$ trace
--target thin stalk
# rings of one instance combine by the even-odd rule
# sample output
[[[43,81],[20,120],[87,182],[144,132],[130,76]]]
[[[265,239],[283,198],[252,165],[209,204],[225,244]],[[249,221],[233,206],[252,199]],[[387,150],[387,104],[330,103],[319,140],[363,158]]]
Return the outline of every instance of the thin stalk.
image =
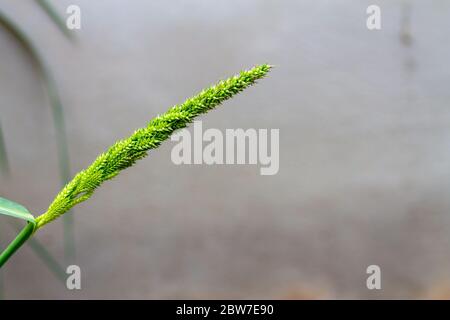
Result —
[[[5,177],[9,177],[10,175],[10,170],[8,158],[6,150],[6,146],[3,134],[3,131],[0,122],[0,174]]]
[[[31,237],[28,242],[28,244],[38,256],[52,272],[63,284],[66,280],[66,274],[63,268],[58,262],[42,244],[37,240],[33,237]]]
[[[71,179],[69,155],[64,116],[62,104],[56,89],[56,85],[51,74],[48,71],[48,69],[44,69],[46,81],[43,81],[46,85],[49,98],[51,103],[54,126],[57,133],[56,138],[58,148],[57,148],[59,163],[61,182],[62,187]],[[72,263],[75,258],[74,233],[73,230],[73,216],[65,216],[63,220],[64,238],[64,252],[66,263]]]
[[[64,255],[67,263],[72,263],[75,256],[74,233],[74,226],[73,217],[64,218],[63,222],[64,234]],[[59,14],[49,0],[35,0],[38,4],[46,13],[64,35],[69,39],[73,41],[75,39],[73,34],[67,27],[64,19]],[[68,153],[63,147],[58,150],[60,162],[62,182],[63,186],[70,180],[70,170],[68,166],[69,161],[68,157]],[[62,128],[56,128],[56,131],[65,133],[66,131],[64,127],[64,118],[62,112],[62,105],[54,109],[54,120],[55,124],[61,124]],[[60,100],[56,90],[56,86],[51,76],[48,72],[47,77],[48,81],[46,81],[52,85],[47,85],[50,98],[52,90],[53,94],[57,96],[53,98],[54,105],[60,104]],[[57,143],[66,146],[67,138],[61,135],[58,139],[63,140]]]
[[[70,179],[69,151],[68,150],[65,124],[62,103],[58,94],[57,87],[52,74],[32,42],[22,30],[10,19],[0,11],[0,25],[2,25],[10,32],[29,54],[33,62],[38,69],[41,76],[50,102],[54,126],[55,127],[59,166],[61,181],[63,187]],[[66,260],[74,260],[75,253],[73,231],[73,217],[68,215],[64,217],[64,245]]]
[[[0,268],[4,265],[13,254],[28,240],[33,233],[35,229],[35,224],[31,223],[27,223],[25,227],[22,230],[17,236],[0,255]]]

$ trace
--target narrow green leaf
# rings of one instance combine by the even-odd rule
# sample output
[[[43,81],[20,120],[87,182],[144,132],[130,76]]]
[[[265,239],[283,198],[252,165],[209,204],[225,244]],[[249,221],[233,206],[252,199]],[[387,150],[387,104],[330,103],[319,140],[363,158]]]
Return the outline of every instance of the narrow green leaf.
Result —
[[[0,197],[0,214],[9,216],[27,221],[33,224],[35,224],[35,220],[33,216],[25,207],[19,204],[7,199],[3,198]]]

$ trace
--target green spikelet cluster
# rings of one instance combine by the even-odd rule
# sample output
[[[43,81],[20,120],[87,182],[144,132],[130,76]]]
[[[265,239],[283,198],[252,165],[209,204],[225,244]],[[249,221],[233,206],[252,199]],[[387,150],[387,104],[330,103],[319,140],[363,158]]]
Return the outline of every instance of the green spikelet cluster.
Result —
[[[36,218],[36,230],[62,215],[75,205],[88,199],[103,182],[114,177],[122,170],[131,166],[138,160],[146,156],[148,150],[156,148],[165,140],[169,138],[174,131],[186,127],[196,117],[207,112],[246,88],[253,84],[259,79],[264,77],[272,66],[265,64],[243,72],[235,76],[220,82],[214,86],[204,90],[197,95],[187,100],[182,104],[173,106],[165,113],[151,120],[145,128],[138,129],[128,138],[117,142],[101,155],[86,169],[78,173],[60,192],[48,208],[47,212]]]

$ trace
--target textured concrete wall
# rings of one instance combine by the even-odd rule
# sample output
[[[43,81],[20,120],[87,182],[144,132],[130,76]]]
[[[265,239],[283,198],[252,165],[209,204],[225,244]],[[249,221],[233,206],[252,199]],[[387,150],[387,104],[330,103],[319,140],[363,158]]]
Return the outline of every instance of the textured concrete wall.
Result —
[[[99,189],[91,199],[75,208],[76,263],[83,269],[82,291],[69,293],[27,246],[4,268],[4,291],[7,298],[319,298],[411,298],[450,295],[450,111],[449,107],[450,53],[450,3],[444,0],[424,1],[376,1],[382,7],[382,31],[368,31],[365,24],[367,6],[374,1],[209,1],[69,0],[53,1],[62,13],[70,3],[82,8],[82,25],[74,45],[66,40],[33,1],[0,0],[0,9],[16,20],[29,34],[55,74],[64,104],[73,172],[82,169],[115,140],[124,137],[173,104],[179,103],[204,87],[243,68],[268,61],[277,66],[267,79],[203,118],[204,128],[280,128],[280,172],[274,176],[260,176],[257,166],[175,166],[169,158],[174,142],[167,142],[150,156]],[[0,116],[11,164],[12,178],[0,182],[0,195],[25,204],[35,214],[42,213],[60,188],[54,131],[47,99],[29,59],[11,35],[0,29]],[[59,260],[63,261],[62,222],[58,220],[36,235]],[[366,266],[377,263],[382,269],[382,291],[366,290]],[[3,246],[15,232],[0,218],[0,242]]]

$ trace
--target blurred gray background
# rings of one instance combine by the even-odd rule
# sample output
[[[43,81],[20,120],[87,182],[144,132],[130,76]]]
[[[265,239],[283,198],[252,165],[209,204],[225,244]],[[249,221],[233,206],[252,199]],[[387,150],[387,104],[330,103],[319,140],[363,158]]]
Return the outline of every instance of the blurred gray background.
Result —
[[[169,158],[174,142],[168,141],[135,166],[100,188],[90,200],[75,207],[76,264],[82,268],[82,291],[68,291],[28,246],[21,249],[3,269],[4,298],[84,298],[450,298],[450,85],[450,2],[445,0],[423,1],[322,1],[238,0],[224,1],[64,0],[52,1],[62,15],[70,3],[82,7],[82,29],[76,32],[76,43],[68,42],[33,0],[0,0],[0,9],[18,23],[30,36],[54,73],[65,108],[72,173],[84,168],[117,139],[127,136],[155,116],[207,86],[242,69],[266,62],[277,66],[266,79],[202,118],[204,128],[280,128],[280,170],[276,176],[260,176],[258,165],[175,166]],[[0,195],[24,204],[36,215],[43,213],[60,188],[55,133],[47,98],[35,69],[21,47],[4,29],[0,29],[0,116],[11,168],[11,178],[1,178]],[[36,237],[64,265],[62,219],[40,230]],[[370,32],[366,27],[366,7],[377,3],[382,9],[382,30]],[[373,263],[382,267],[382,291],[366,289],[366,268]],[[14,230],[0,218],[1,248],[16,234]]]

